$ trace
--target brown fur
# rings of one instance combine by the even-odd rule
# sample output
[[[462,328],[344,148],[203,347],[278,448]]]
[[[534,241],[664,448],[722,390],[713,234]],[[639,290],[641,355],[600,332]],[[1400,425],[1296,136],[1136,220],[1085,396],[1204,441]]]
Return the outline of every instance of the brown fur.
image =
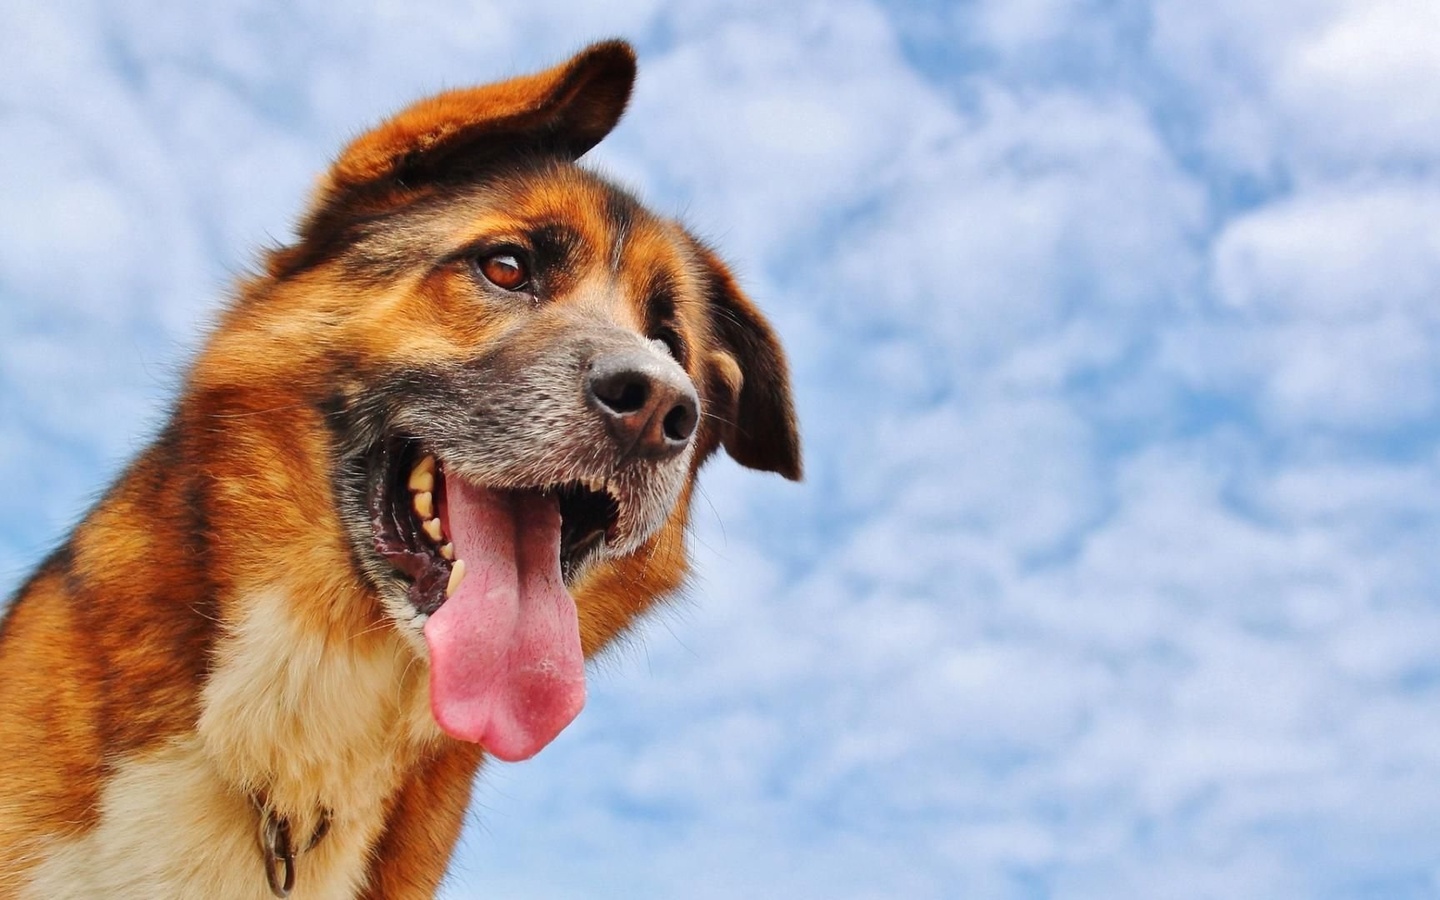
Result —
[[[666,339],[698,392],[703,413],[677,502],[635,550],[591,565],[573,585],[584,653],[593,655],[686,578],[684,535],[694,473],[721,446],[744,465],[799,478],[800,457],[784,359],[769,327],[710,250],[572,162],[607,134],[623,112],[635,70],[629,46],[612,41],[543,73],[423,100],[354,141],[323,178],[294,245],[271,252],[263,274],[246,280],[189,373],[168,426],[18,593],[0,627],[0,897],[267,896],[252,796],[261,796],[306,836],[330,813],[330,832],[298,861],[295,897],[422,897],[434,894],[457,838],[482,749],[444,736],[430,718],[425,658],[393,616],[398,577],[367,558],[343,464],[374,409],[413,410],[427,384],[446,391],[449,405],[483,411],[510,372],[521,378],[578,331]],[[554,243],[543,303],[496,304],[479,297],[469,259],[495,237]],[[472,380],[479,359],[489,381]]]

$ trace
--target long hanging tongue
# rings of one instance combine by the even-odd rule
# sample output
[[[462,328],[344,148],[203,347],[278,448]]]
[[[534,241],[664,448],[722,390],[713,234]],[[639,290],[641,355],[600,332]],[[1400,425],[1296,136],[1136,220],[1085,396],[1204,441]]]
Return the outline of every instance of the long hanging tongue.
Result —
[[[430,654],[430,690],[432,713],[443,730],[454,738],[482,744],[492,755],[509,762],[528,759],[553,740],[578,714],[585,701],[584,666],[575,603],[564,588],[559,568],[560,518],[557,500],[531,492],[498,492],[470,486],[457,477],[446,480],[447,530],[467,574],[457,589],[428,619],[424,631]]]

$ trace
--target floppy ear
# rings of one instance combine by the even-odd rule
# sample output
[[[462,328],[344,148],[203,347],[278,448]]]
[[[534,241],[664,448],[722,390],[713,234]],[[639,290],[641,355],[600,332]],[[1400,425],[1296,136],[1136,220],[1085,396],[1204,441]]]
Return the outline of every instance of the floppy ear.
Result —
[[[720,346],[708,356],[708,375],[729,408],[721,410],[721,442],[728,454],[741,464],[754,469],[775,472],[791,480],[801,480],[803,468],[798,427],[793,408],[787,362],[775,334],[757,308],[743,295],[730,272],[709,249],[699,248],[707,269],[706,288],[711,327]]]
[[[628,103],[636,71],[635,52],[625,41],[615,40],[592,45],[565,63],[542,72],[497,83],[445,92],[418,102],[351,142],[322,181],[314,207],[319,208],[358,190],[412,187],[474,166],[466,162],[475,155],[484,158],[512,150],[559,154],[573,160],[589,150],[613,129]]]

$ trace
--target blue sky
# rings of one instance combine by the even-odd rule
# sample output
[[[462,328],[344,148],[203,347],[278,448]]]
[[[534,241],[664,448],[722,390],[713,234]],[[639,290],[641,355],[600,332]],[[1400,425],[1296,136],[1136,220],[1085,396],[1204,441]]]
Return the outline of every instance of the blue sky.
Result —
[[[591,703],[576,724],[533,762],[487,769],[446,897],[1420,898],[1440,889],[1440,183],[1440,7],[1431,0],[1040,0],[531,4],[223,1],[177,11],[167,4],[10,0],[0,12],[0,475],[19,487],[0,496],[0,587],[9,592],[161,422],[174,380],[256,247],[287,238],[310,182],[348,137],[419,94],[548,65],[595,38],[628,36],[642,55],[634,106],[592,162],[720,245],[789,345],[807,444],[808,482],[798,487],[721,462],[707,468],[694,545],[700,574],[691,593],[594,666]]]

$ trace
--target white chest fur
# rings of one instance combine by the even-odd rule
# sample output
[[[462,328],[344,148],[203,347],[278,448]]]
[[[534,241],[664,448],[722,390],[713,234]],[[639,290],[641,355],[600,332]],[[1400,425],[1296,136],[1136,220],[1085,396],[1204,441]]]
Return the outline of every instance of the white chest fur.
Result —
[[[323,809],[331,814],[330,828],[322,841],[298,858],[294,899],[353,897],[363,884],[367,851],[382,829],[386,803],[419,753],[440,736],[429,713],[426,668],[398,638],[367,642],[368,652],[357,652],[356,643],[327,639],[297,627],[282,590],[256,593],[243,619],[220,641],[214,672],[204,689],[198,731],[139,756],[118,761],[101,792],[99,824],[82,836],[47,847],[27,894],[37,898],[269,897],[258,837],[259,817],[249,797],[261,791],[300,835],[309,835]]]

